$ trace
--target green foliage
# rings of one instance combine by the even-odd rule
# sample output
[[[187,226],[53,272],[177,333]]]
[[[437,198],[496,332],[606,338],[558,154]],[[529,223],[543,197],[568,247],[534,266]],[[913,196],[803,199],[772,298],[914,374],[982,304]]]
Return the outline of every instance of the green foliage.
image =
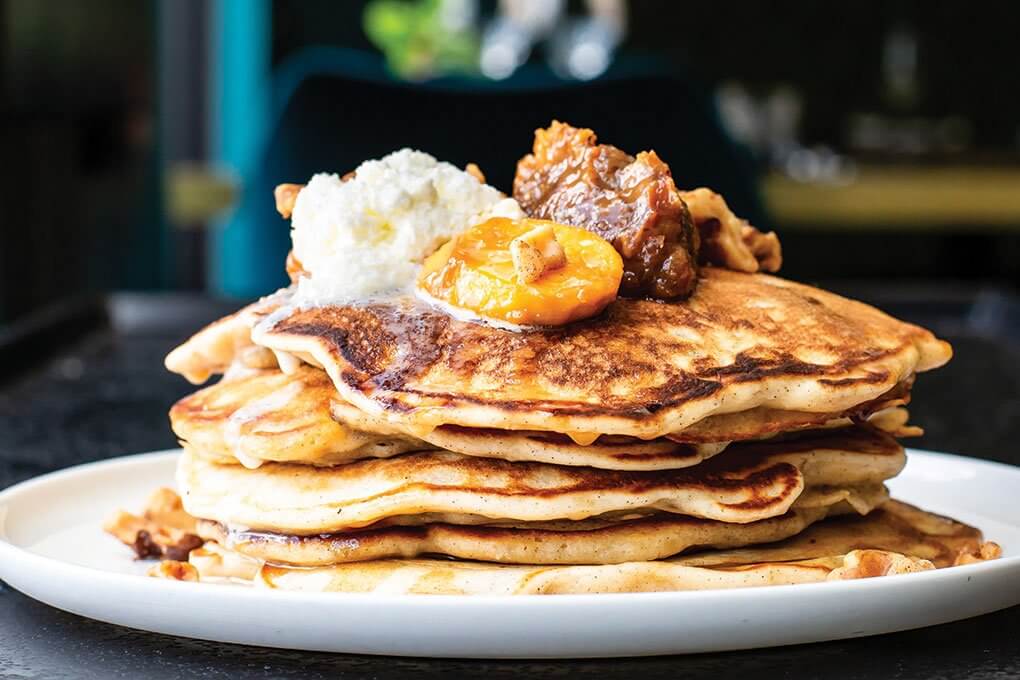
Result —
[[[445,26],[442,17],[442,0],[373,0],[367,4],[363,17],[363,28],[370,41],[384,53],[389,67],[400,78],[415,80],[452,73],[474,73],[477,69],[479,47],[477,34],[472,26],[462,30],[452,30]]]

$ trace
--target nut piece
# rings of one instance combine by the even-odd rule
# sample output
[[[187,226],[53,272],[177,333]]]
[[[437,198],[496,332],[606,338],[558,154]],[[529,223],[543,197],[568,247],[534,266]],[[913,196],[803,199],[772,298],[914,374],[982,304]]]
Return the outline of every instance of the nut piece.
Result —
[[[519,283],[524,284],[533,283],[550,271],[563,267],[566,263],[565,252],[557,240],[551,225],[545,224],[539,226],[512,240],[509,247]]]
[[[184,510],[179,495],[167,488],[159,488],[150,496],[142,517],[123,511],[118,511],[104,523],[103,529],[134,550],[138,559],[159,558],[168,558],[172,560],[185,560],[191,550],[201,546],[203,542],[195,533],[197,521]]]
[[[186,562],[171,560],[165,560],[154,565],[147,571],[147,575],[151,577],[182,581],[191,581],[195,582],[199,581],[199,574],[195,567]]]
[[[471,175],[481,183],[484,184],[486,183],[486,179],[484,175],[479,166],[474,163],[468,163],[465,167],[465,172]]]
[[[275,187],[274,192],[274,196],[277,210],[283,218],[288,219],[292,214],[298,194],[304,185],[298,184],[285,183]]]
[[[196,520],[184,510],[182,501],[178,494],[171,489],[164,487],[160,487],[152,493],[146,504],[143,515],[145,519],[156,524],[190,533],[195,533],[196,527]]]
[[[278,367],[278,361],[272,351],[260,346],[252,346],[238,349],[238,355],[237,359],[242,366],[251,369],[270,369]]]
[[[290,279],[291,283],[297,283],[300,277],[306,274],[301,263],[291,250],[287,256],[285,264],[286,271]]]
[[[762,233],[732,212],[721,195],[705,187],[687,191],[680,191],[679,195],[687,205],[691,216],[700,233],[701,243],[699,262],[750,273],[761,271],[777,272],[782,265],[781,245],[774,232]]]

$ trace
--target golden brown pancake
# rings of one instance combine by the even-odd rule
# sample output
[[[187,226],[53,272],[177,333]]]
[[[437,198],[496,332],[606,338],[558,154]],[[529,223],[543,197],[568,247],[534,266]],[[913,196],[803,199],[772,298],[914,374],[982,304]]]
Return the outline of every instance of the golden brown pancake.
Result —
[[[423,434],[424,440],[436,447],[467,455],[490,457],[513,461],[534,461],[561,465],[584,466],[615,470],[653,470],[676,469],[696,465],[721,452],[727,447],[728,442],[683,443],[661,438],[646,441],[626,436],[603,436],[586,445],[577,444],[568,436],[550,432],[502,430],[478,428],[469,428],[447,425]]]
[[[980,530],[962,523],[898,501],[888,501],[866,517],[844,513],[814,525],[803,533],[773,545],[758,546],[748,550],[709,551],[685,556],[682,563],[694,566],[731,566],[745,564],[748,560],[777,562],[815,558],[862,549],[876,549],[909,555],[930,561],[938,569],[997,556],[999,546],[984,543]]]
[[[575,443],[568,435],[550,432],[440,426],[420,439],[410,434],[404,426],[366,413],[341,399],[323,370],[304,365],[285,375],[276,368],[266,370],[252,369],[185,397],[170,410],[173,431],[196,453],[217,463],[241,462],[252,468],[264,461],[297,462],[315,465],[334,465],[368,457],[387,457],[408,451],[437,447],[466,455],[626,470],[672,469],[694,465],[722,451],[730,440],[746,440],[810,427],[847,425],[877,410],[891,413],[890,406],[904,403],[910,395],[900,386],[883,396],[842,413],[820,414],[754,409],[740,413],[709,417],[680,433],[649,441],[618,435],[603,435],[587,446]],[[919,433],[918,429],[905,427],[906,412],[900,409],[901,415],[885,429],[901,437]]]
[[[796,584],[909,573],[933,569],[930,562],[882,551],[856,551],[826,558],[775,563],[750,563],[738,568],[690,567],[670,561],[647,561],[608,565],[574,566],[532,566],[453,561],[440,559],[384,560],[343,564],[314,568],[300,568],[266,565],[254,572],[254,585],[272,589],[306,592],[372,593],[382,595],[528,595],[595,594],[684,591]]]
[[[450,513],[529,522],[565,519],[577,520],[613,512],[653,509],[735,523],[746,523],[786,513],[806,486],[846,486],[884,481],[898,473],[905,462],[903,450],[891,436],[866,426],[826,431],[810,437],[810,441],[782,441],[737,445],[697,466],[678,470],[637,472],[504,461],[436,451],[412,453],[388,459],[370,459],[330,468],[277,463],[269,463],[256,470],[211,463],[187,451],[180,460],[177,478],[186,511],[195,516],[225,524],[289,534],[325,533],[366,526],[387,518],[428,513]]]
[[[642,440],[634,437],[602,435],[592,442],[606,448],[579,445],[560,433],[539,435],[536,430],[507,430],[443,426],[431,432],[427,428],[402,426],[405,435],[416,438],[423,437],[432,445],[470,455],[486,455],[480,449],[494,449],[491,456],[553,463],[588,465],[610,469],[666,469],[694,464],[720,450],[725,442],[753,439],[802,428],[848,424],[851,418],[862,419],[877,411],[908,403],[912,375],[876,398],[837,412],[793,411],[763,407],[707,417],[679,432],[670,433],[667,438],[678,443],[705,445],[693,449],[673,447],[661,439],[649,440],[635,450],[632,445]],[[274,310],[286,291],[266,299],[205,328],[171,353],[167,360],[168,368],[201,381],[216,373],[242,367],[241,376],[263,369],[278,367],[277,357],[288,363],[288,371],[293,372],[300,360],[285,351],[275,353],[252,344],[247,335],[257,319]],[[338,397],[333,400],[331,408],[335,419],[357,429],[371,429],[369,424],[380,420]],[[199,447],[199,451],[220,462],[227,462],[227,458]],[[592,435],[572,433],[582,442],[592,441]],[[907,429],[900,436],[919,433],[916,429]],[[524,448],[525,455],[515,458],[510,457]],[[214,423],[207,418],[202,425],[209,428]],[[625,443],[629,450],[625,452],[621,448]]]
[[[732,524],[661,512],[627,518],[600,517],[574,521],[512,522],[478,525],[432,522],[416,525],[394,525],[383,522],[359,530],[302,536],[264,532],[229,530],[218,522],[200,521],[198,531],[203,538],[213,540],[244,555],[277,564],[296,566],[324,566],[337,563],[393,558],[411,558],[426,555],[445,555],[464,559],[519,564],[608,564],[665,558],[696,547],[728,548],[772,542],[790,537],[830,513],[869,511],[889,498],[883,484],[838,489],[823,488],[805,491],[794,505],[794,509],[782,516],[745,524]]]
[[[270,462],[257,470],[210,463],[186,451],[178,468],[178,481],[186,510],[194,516],[231,524],[283,533],[312,534],[366,526],[388,517],[426,513],[450,513],[526,521],[584,518],[622,510],[652,508],[733,522],[748,522],[785,513],[803,490],[804,481],[796,467],[786,463],[732,466],[690,473],[697,467],[679,471],[627,472],[495,460],[436,451],[413,453],[387,459],[370,459],[328,469]]]
[[[252,337],[258,345],[290,353],[326,369],[344,399],[369,413],[384,413],[423,433],[443,424],[504,429],[532,429],[584,435],[621,434],[651,439],[680,431],[707,417],[759,408],[826,413],[839,412],[878,398],[915,374],[946,363],[952,350],[928,331],[894,319],[873,308],[824,291],[761,274],[750,274],[707,268],[694,295],[682,303],[620,299],[595,319],[551,330],[517,333],[455,319],[412,299],[290,311],[283,307],[255,326]]]
[[[794,432],[808,428],[843,426],[855,421],[868,420],[875,414],[896,410],[906,414],[905,409],[898,408],[910,402],[912,378],[898,384],[879,397],[840,412],[826,413],[781,410],[759,407],[734,413],[710,416],[681,431],[667,435],[670,440],[687,443],[718,441],[717,437],[723,437],[725,441],[742,441],[768,437],[787,432]],[[902,428],[907,424],[904,419],[897,428],[905,432],[896,436],[916,435],[920,433]]]
[[[333,465],[369,457],[387,457],[410,451],[432,448],[425,442],[402,434],[400,428],[389,424],[385,419],[358,412],[360,430],[333,419],[329,406],[337,399],[336,391],[328,377],[321,370],[302,365],[289,376],[276,369],[254,371],[243,377],[222,381],[182,399],[171,408],[170,417],[172,429],[190,449],[216,462],[238,461],[253,469],[266,461],[292,461],[315,465]]]
[[[515,566],[444,560],[383,560],[343,564],[309,569],[264,565],[254,578],[257,585],[278,589],[317,592],[370,592],[382,594],[574,594],[694,590],[802,583],[895,575],[997,558],[1000,552],[995,544],[983,542],[980,530],[923,511],[893,500],[867,516],[829,519],[816,523],[798,535],[777,544],[734,551],[710,551],[666,560],[592,566]],[[934,560],[926,559],[923,554],[934,555]]]
[[[248,371],[245,375],[229,378],[179,400],[170,411],[171,425],[178,436],[195,453],[216,463],[240,462],[253,469],[266,461],[289,462],[326,466],[372,457],[388,457],[410,451],[440,448],[467,455],[615,469],[648,470],[690,467],[723,450],[727,443],[681,443],[662,438],[650,441],[620,436],[601,437],[588,446],[580,446],[563,434],[532,431],[485,430],[479,428],[439,427],[418,440],[401,425],[364,412],[341,400],[328,376],[321,370],[303,364],[287,375],[277,369]]]
[[[251,340],[251,328],[258,319],[278,308],[279,304],[289,294],[287,289],[283,289],[206,326],[168,354],[164,362],[167,369],[181,375],[194,384],[204,383],[212,375],[225,373],[233,366],[239,363],[250,368],[271,368],[277,364],[275,357],[258,352]],[[246,357],[251,363],[245,363]]]

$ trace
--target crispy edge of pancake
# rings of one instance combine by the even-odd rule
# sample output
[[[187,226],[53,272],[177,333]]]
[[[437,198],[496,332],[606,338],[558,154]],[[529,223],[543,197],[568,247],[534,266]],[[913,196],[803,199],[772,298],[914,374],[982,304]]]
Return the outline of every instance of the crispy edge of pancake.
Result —
[[[170,410],[171,427],[187,448],[210,461],[227,464],[236,462],[255,469],[265,462],[293,462],[327,467],[372,457],[385,458],[411,451],[439,448],[467,455],[524,461],[625,470],[673,469],[695,465],[724,450],[728,442],[690,444],[661,439],[646,441],[625,437],[602,436],[589,445],[579,445],[564,434],[441,426],[419,439],[385,418],[365,413],[341,400],[328,376],[320,369],[303,364],[287,374],[277,369],[251,369],[243,375],[217,382],[179,400]]]
[[[860,549],[873,549],[912,555],[929,561],[939,568],[969,563],[1000,556],[1001,550],[995,543],[986,543],[981,530],[950,518],[926,511],[901,501],[891,500],[864,517],[845,514],[818,523],[801,533],[778,543],[747,549],[695,553],[679,558],[682,563],[691,566],[731,566],[743,564],[749,560],[782,561],[813,558]]]
[[[324,368],[346,400],[371,413],[387,412],[423,430],[443,424],[490,428],[495,422],[510,429],[535,429],[585,433],[622,434],[651,438],[678,432],[707,417],[762,407],[793,411],[833,412],[875,399],[915,373],[940,366],[951,358],[951,347],[922,328],[899,321],[867,305],[823,291],[773,277],[710,269],[710,278],[702,282],[692,301],[715,280],[739,293],[741,285],[770,287],[799,299],[802,309],[825,308],[829,316],[819,314],[820,322],[840,327],[844,335],[855,322],[864,335],[878,333],[867,325],[881,326],[886,335],[872,347],[858,347],[853,359],[839,359],[838,369],[795,359],[792,348],[769,348],[773,356],[762,358],[739,352],[728,365],[710,366],[692,373],[681,371],[668,381],[627,406],[538,397],[528,400],[501,398],[496,386],[479,393],[433,389],[408,372],[429,373],[436,365],[473,366],[477,375],[481,352],[489,367],[513,365],[513,357],[540,354],[560,344],[564,352],[577,344],[596,346],[601,344],[584,335],[594,328],[605,334],[612,322],[598,319],[560,332],[578,336],[571,343],[548,343],[542,335],[530,348],[531,337],[453,320],[435,311],[398,310],[399,305],[378,304],[361,307],[335,307],[274,313],[255,326],[252,337],[257,344],[294,354]],[[426,333],[391,329],[395,324],[436,328]],[[560,380],[573,373],[566,363],[556,369]],[[617,305],[651,305],[646,301],[622,300]],[[493,374],[493,385],[514,383]],[[426,342],[436,348],[428,352],[414,344]],[[412,369],[394,364],[397,356]],[[383,319],[384,312],[401,320]],[[569,361],[584,366],[579,357]],[[601,362],[611,367],[608,355]]]
[[[206,382],[212,375],[224,373],[236,358],[239,346],[251,343],[251,327],[243,319],[243,309],[213,322],[200,330],[183,343],[172,350],[164,360],[164,365],[169,371],[181,375],[194,385]]]
[[[362,423],[367,429],[354,429],[332,417],[331,404],[337,396],[332,383],[322,371],[308,366],[301,366],[289,375],[276,370],[255,370],[240,378],[221,381],[180,399],[170,410],[171,427],[186,447],[207,459],[221,463],[238,462],[250,468],[256,468],[266,461],[293,462],[315,465],[334,465],[370,457],[388,457],[411,451],[431,448],[428,444],[402,433],[401,429],[380,418],[363,415]]]
[[[247,556],[275,564],[295,566],[323,566],[344,562],[440,555],[470,560],[520,564],[606,564],[660,559],[694,549],[705,548],[724,549],[777,541],[794,535],[831,513],[868,512],[889,498],[883,484],[860,488],[824,489],[815,494],[806,491],[790,511],[781,516],[740,525],[663,513],[613,521],[601,518],[573,521],[469,525],[434,521],[418,525],[374,525],[360,530],[303,536],[262,532],[229,530],[221,523],[199,520],[199,535]],[[818,496],[801,505],[800,500],[812,494]]]
[[[832,424],[847,424],[850,418],[867,417],[870,413],[908,403],[911,375],[878,398],[844,411],[825,413],[789,411],[759,407],[741,412],[710,416],[683,430],[665,435],[672,440],[683,443],[717,445],[722,442],[752,439],[794,429]],[[255,320],[273,312],[288,293],[288,289],[282,289],[276,293],[208,326],[171,352],[166,361],[169,370],[186,375],[194,383],[204,382],[211,374],[227,372],[240,361],[245,364],[243,353],[258,349],[269,351],[251,344],[250,333]],[[278,350],[271,364],[260,363],[253,368],[270,368],[285,363],[292,372],[301,361],[322,370],[321,365],[308,355],[294,356]],[[674,465],[665,460],[654,463],[647,461],[631,466],[632,460],[605,464],[612,469],[655,469]],[[340,398],[335,403],[344,414],[356,410],[365,417],[374,417]],[[441,430],[434,439],[434,445],[445,449],[444,441],[453,444],[457,440]],[[915,428],[907,428],[901,436],[915,435],[921,433]],[[474,448],[466,445],[459,452],[474,456]],[[216,456],[217,461],[226,462],[225,456]],[[409,428],[404,428],[406,435],[411,436]],[[279,363],[275,360],[281,357],[287,360]],[[561,463],[549,458],[546,462]],[[476,428],[483,431],[492,428]],[[698,453],[707,457],[703,450]]]
[[[296,590],[377,592],[380,579],[364,579],[365,574],[383,575],[386,590],[394,590],[389,577],[398,577],[405,592],[466,594],[582,592],[626,592],[636,590],[628,584],[645,583],[638,590],[668,590],[803,582],[824,579],[837,580],[915,572],[942,566],[956,566],[1000,558],[1001,547],[986,540],[978,529],[897,501],[887,501],[882,509],[848,527],[846,521],[822,521],[792,538],[752,550],[711,550],[667,560],[592,567],[564,566],[511,566],[440,560],[378,560],[316,569],[270,566],[211,541],[189,552],[188,562],[166,560],[147,572],[152,576],[182,580],[257,580],[261,585]],[[181,512],[179,497],[168,489],[159,489],[144,513],[164,531],[185,517],[190,528],[196,521]],[[936,542],[936,549],[929,551],[936,561],[871,547],[854,549],[846,554],[807,559],[803,556],[862,543],[893,545],[900,549]],[[444,588],[422,587],[419,576],[433,574],[432,568],[452,566],[456,569],[446,576],[467,575],[469,588],[457,587],[452,577]],[[561,586],[531,590],[510,587],[514,578],[545,574],[551,570],[567,579],[556,579]],[[751,578],[723,579],[728,582],[719,584],[714,575],[734,573]],[[782,562],[761,562],[766,553],[769,557],[798,558]],[[882,536],[890,533],[907,538],[884,540]],[[649,578],[667,577],[650,588]],[[597,590],[591,591],[590,583],[598,583]]]
[[[205,326],[168,353],[164,360],[164,365],[169,371],[181,375],[193,384],[202,384],[215,374],[225,374],[243,358],[246,351],[257,348],[251,337],[252,328],[257,321],[274,311],[290,297],[291,291],[287,288],[283,288]],[[264,356],[259,356],[259,368],[267,368],[278,362],[267,363]]]
[[[930,562],[879,551],[855,551],[846,555],[780,563],[747,564],[740,568],[690,567],[667,561],[632,562],[614,565],[566,566],[516,566],[442,560],[384,560],[309,568],[298,568],[264,565],[255,573],[254,582],[257,587],[288,591],[431,595],[551,595],[689,591],[813,583],[839,579],[900,574],[933,569]]]
[[[728,442],[683,443],[672,439],[708,439],[711,426],[699,436],[678,435],[647,441],[624,436],[603,435],[587,446],[573,442],[568,435],[537,431],[517,431],[441,426],[419,441],[399,425],[363,412],[340,399],[327,375],[319,369],[304,365],[287,374],[275,369],[249,371],[246,375],[223,380],[180,399],[170,410],[171,427],[190,450],[213,462],[226,464],[237,462],[253,468],[265,461],[290,462],[327,466],[373,457],[389,457],[410,451],[437,447],[466,455],[622,470],[673,469],[695,465],[724,450]],[[907,412],[887,407],[901,403],[909,396],[905,387],[850,412],[830,415],[843,417],[826,421],[826,415],[806,414],[810,418],[796,422],[798,432],[809,426],[848,425],[877,409],[885,410],[873,422],[900,437],[920,432],[906,426]],[[766,422],[748,412],[746,426],[740,424],[744,414],[710,417],[706,422],[726,418],[725,434],[741,438],[754,434],[774,436]]]
[[[912,376],[878,397],[839,412],[821,413],[777,410],[761,407],[735,413],[710,416],[681,431],[669,434],[665,437],[674,441],[691,443],[715,441],[719,438],[731,441],[746,441],[806,429],[864,420],[880,412],[908,405],[914,380]]]
[[[891,479],[900,473],[906,464],[906,451],[893,435],[866,423],[859,423],[847,427],[807,430],[777,438],[744,442],[732,445],[727,450],[724,463],[728,465],[743,463],[752,467],[766,461],[790,463],[803,474],[807,486],[860,484]],[[706,466],[714,462],[723,463],[722,457],[709,460]]]
[[[724,451],[730,442],[681,443],[662,438],[646,441],[613,441],[613,437],[601,437],[590,445],[581,445],[569,440],[567,436],[555,437],[559,433],[527,432],[442,426],[424,435],[424,440],[439,448],[467,455],[498,458],[511,461],[530,461],[561,465],[594,467],[604,469],[640,471],[678,469],[697,465]]]

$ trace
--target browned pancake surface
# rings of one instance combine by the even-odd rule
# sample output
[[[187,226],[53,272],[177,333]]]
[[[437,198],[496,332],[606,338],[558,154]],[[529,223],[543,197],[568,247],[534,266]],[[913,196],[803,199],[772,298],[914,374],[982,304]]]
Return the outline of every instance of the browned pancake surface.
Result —
[[[553,330],[516,333],[458,320],[413,300],[301,310],[256,328],[255,341],[273,349],[292,351],[326,368],[346,398],[363,408],[402,414],[424,427],[446,424],[659,436],[683,429],[707,416],[760,407],[817,412],[840,411],[881,396],[917,372],[943,364],[951,354],[948,346],[923,329],[896,320],[868,306],[823,291],[768,276],[707,269],[693,297],[682,303],[618,299],[601,317]]]

